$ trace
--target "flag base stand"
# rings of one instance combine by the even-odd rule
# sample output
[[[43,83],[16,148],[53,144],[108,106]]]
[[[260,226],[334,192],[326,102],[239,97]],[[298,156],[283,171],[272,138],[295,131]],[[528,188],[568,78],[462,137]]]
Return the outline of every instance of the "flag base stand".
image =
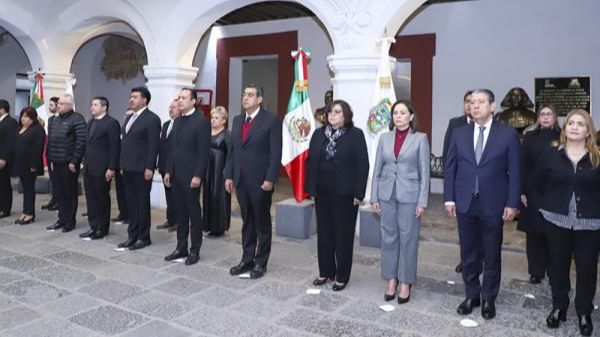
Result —
[[[370,206],[364,206],[359,208],[359,217],[360,221],[359,236],[359,242],[361,246],[380,248],[381,246],[380,219],[379,214]]]
[[[277,203],[275,220],[276,226],[276,235],[279,236],[297,239],[306,239],[316,232],[316,219],[314,211],[314,202],[307,199],[298,204],[294,198],[290,198]]]

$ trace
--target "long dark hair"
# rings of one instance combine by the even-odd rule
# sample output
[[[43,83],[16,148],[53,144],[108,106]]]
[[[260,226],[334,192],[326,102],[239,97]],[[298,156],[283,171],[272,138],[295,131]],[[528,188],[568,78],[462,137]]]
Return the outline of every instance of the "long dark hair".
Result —
[[[23,127],[21,120],[21,119],[24,115],[28,117],[28,118],[32,120],[32,126],[35,125],[40,125],[37,112],[33,107],[29,106],[21,110],[19,120],[19,124]]]
[[[409,112],[412,116],[413,117],[411,121],[409,123],[409,128],[411,131],[411,133],[416,133],[419,129],[419,125],[414,107],[410,101],[411,100],[402,99],[397,101],[392,105],[391,110],[391,119],[389,125],[389,130],[393,130],[395,126],[393,122],[393,114],[394,110],[397,105],[401,104],[405,105]]]
[[[344,118],[344,127],[347,128],[351,128],[353,127],[353,123],[352,119],[353,117],[353,113],[350,106],[346,101],[339,99],[331,101],[329,104],[328,103],[325,110],[327,115],[331,112],[335,105],[339,105],[342,109],[342,111]],[[327,117],[325,122],[325,126],[330,125],[330,124]]]

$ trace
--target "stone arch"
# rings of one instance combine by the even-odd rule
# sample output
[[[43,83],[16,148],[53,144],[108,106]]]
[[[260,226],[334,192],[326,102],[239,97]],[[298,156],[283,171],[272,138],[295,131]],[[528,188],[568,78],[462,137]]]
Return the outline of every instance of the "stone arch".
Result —
[[[0,25],[20,44],[28,58],[32,69],[43,68],[44,64],[41,50],[35,42],[35,39],[32,35],[36,33],[33,29],[35,20],[32,14],[24,10],[18,6],[7,1],[0,6]]]
[[[399,6],[395,7],[395,10],[389,12],[390,14],[388,18],[381,21],[386,22],[385,29],[389,35],[396,35],[402,26],[427,0],[406,0]]]

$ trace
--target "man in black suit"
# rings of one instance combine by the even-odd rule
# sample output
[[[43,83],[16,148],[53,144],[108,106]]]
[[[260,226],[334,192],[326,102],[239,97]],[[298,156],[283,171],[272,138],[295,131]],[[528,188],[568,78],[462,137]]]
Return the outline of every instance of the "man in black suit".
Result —
[[[178,99],[176,98],[170,103],[169,110],[170,120],[164,123],[161,131],[160,146],[159,150],[158,167],[159,172],[164,180],[167,169],[167,162],[170,156],[172,149],[172,145],[174,137],[172,132],[175,120],[181,116]],[[176,230],[176,225],[175,206],[172,193],[172,187],[164,185],[166,204],[167,205],[166,212],[166,221],[164,224],[156,226],[158,230],[166,230],[171,231]]]
[[[18,122],[9,115],[10,107],[9,103],[5,100],[1,99],[0,102],[0,218],[4,218],[10,215],[12,207],[12,189],[10,179],[12,171],[12,163],[14,152],[14,143],[17,132]]]
[[[242,236],[243,255],[240,263],[230,269],[230,275],[237,275],[250,271],[250,278],[259,278],[263,276],[266,270],[271,248],[272,225],[270,212],[273,190],[273,186],[277,179],[280,167],[282,151],[282,124],[280,118],[260,107],[263,100],[263,89],[257,85],[251,84],[245,87],[243,94],[242,104],[244,112],[234,118],[232,125],[231,144],[227,154],[227,159],[225,169],[225,188],[230,194],[234,184],[243,219]]]
[[[199,259],[199,252],[202,242],[202,224],[200,200],[200,187],[208,164],[211,140],[211,127],[209,121],[195,107],[197,100],[196,92],[189,88],[185,88],[180,91],[179,100],[179,109],[182,113],[181,117],[175,120],[173,129],[174,137],[167,165],[167,172],[164,180],[165,186],[173,186],[173,195],[176,208],[175,212],[177,219],[177,247],[171,254],[165,257],[166,262],[188,256],[184,264],[189,265],[197,263]],[[188,254],[188,232],[190,237],[191,245]]]
[[[107,235],[109,230],[111,205],[110,194],[110,185],[116,171],[119,167],[120,151],[120,129],[118,121],[108,115],[109,102],[107,98],[100,96],[93,98],[90,109],[93,117],[88,123],[88,130],[86,148],[84,159],[84,185],[88,214],[89,230],[78,235],[82,238],[99,239]]]
[[[58,210],[58,206],[57,201],[55,189],[53,187],[54,176],[54,172],[49,164],[48,168],[49,180],[50,187],[51,197],[50,201],[46,204],[41,206],[41,209],[46,209],[50,211]],[[58,115],[57,108],[58,110],[58,103],[59,97],[54,96],[49,99],[48,105],[49,115],[47,123],[47,129],[49,133],[52,128],[52,124],[55,119]]]
[[[470,98],[473,90],[469,90],[464,94],[463,103],[463,110],[464,112],[462,116],[451,118],[449,122],[444,138],[442,158],[444,163],[445,162],[452,133],[455,129],[461,126],[471,123],[470,108]],[[462,265],[459,261],[459,264],[455,268],[456,273],[462,273]]]
[[[129,108],[135,112],[126,118],[121,131],[121,152],[120,161],[127,204],[130,221],[128,227],[128,240],[118,244],[118,248],[127,248],[134,250],[143,248],[151,244],[150,235],[150,192],[159,148],[161,123],[159,117],[146,107],[152,98],[148,89],[144,87],[136,87],[131,90]]]
[[[129,218],[126,199],[125,194],[121,172],[121,170],[117,170],[115,173],[115,185],[117,202],[119,214],[114,218],[110,220],[117,225],[129,224]],[[134,112],[131,110],[127,110],[123,115],[123,119],[125,120]]]

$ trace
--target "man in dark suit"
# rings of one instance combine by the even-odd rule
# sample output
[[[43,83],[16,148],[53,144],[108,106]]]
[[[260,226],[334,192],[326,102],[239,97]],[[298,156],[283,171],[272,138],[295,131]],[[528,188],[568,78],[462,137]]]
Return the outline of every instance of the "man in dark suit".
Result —
[[[128,240],[118,244],[118,248],[127,248],[134,250],[143,248],[151,244],[150,235],[150,192],[159,148],[161,123],[159,117],[146,107],[152,98],[148,89],[144,87],[136,87],[131,90],[129,108],[135,112],[127,117],[121,130],[121,152],[120,161],[127,204],[130,221],[128,227]]]
[[[115,186],[117,203],[119,214],[115,217],[110,220],[117,225],[129,224],[129,218],[126,199],[125,194],[121,172],[121,170],[117,170],[115,173]],[[125,120],[134,112],[131,110],[127,110],[123,115],[123,119]]]
[[[484,319],[491,319],[495,317],[495,300],[499,291],[501,271],[501,249],[503,234],[503,221],[512,221],[520,204],[520,146],[515,129],[492,120],[495,104],[494,94],[488,89],[477,89],[472,92],[470,110],[474,123],[456,128],[452,134],[445,165],[444,190],[445,209],[450,217],[456,217],[458,222],[463,280],[465,285],[466,299],[458,306],[457,313],[461,315],[470,314],[475,307],[482,305],[481,314]],[[480,261],[483,261],[483,281],[480,285],[478,269]]]
[[[278,177],[282,152],[282,127],[281,120],[275,115],[263,109],[261,105],[263,98],[263,89],[257,85],[251,84],[245,87],[243,94],[242,104],[244,112],[234,118],[232,125],[231,144],[227,154],[227,159],[225,169],[225,188],[230,194],[234,184],[243,219],[242,236],[243,255],[240,263],[230,269],[230,275],[237,275],[250,271],[250,278],[259,278],[263,276],[266,270],[271,248],[272,227],[270,211],[274,184]]]
[[[471,123],[470,110],[470,97],[473,90],[469,90],[464,94],[463,103],[463,116],[455,117],[449,120],[449,123],[445,134],[443,146],[443,151],[442,156],[443,162],[445,162],[451,136],[453,131],[457,128],[464,125]],[[458,273],[462,273],[462,265],[459,263],[454,270]]]
[[[12,162],[14,154],[14,143],[17,132],[18,122],[9,115],[10,107],[9,103],[5,100],[1,99],[0,102],[0,218],[4,218],[10,215],[12,207],[12,189],[10,179],[12,171]]]
[[[89,230],[78,235],[82,238],[99,239],[107,235],[109,230],[111,205],[110,190],[111,181],[119,167],[120,151],[120,129],[118,121],[108,115],[109,102],[107,98],[99,96],[93,98],[90,109],[93,117],[88,123],[88,130],[86,148],[84,159],[84,185],[88,214]]]
[[[162,127],[160,141],[158,164],[158,169],[164,181],[164,179],[167,169],[167,162],[172,151],[172,145],[174,137],[171,137],[174,124],[174,121],[181,116],[178,99],[176,98],[170,103],[169,110],[170,120],[165,122]],[[167,205],[166,212],[166,223],[157,226],[157,230],[167,230],[169,231],[176,230],[176,224],[175,207],[171,186],[164,185],[166,205]]]
[[[49,164],[48,167],[49,181],[50,187],[51,197],[50,201],[46,204],[41,206],[41,209],[46,209],[50,211],[58,210],[58,206],[55,189],[53,188],[54,174],[52,168]],[[49,99],[48,105],[49,115],[47,123],[47,129],[49,133],[52,128],[52,124],[58,115],[57,111],[59,98],[54,96]],[[48,137],[50,136],[48,133]]]
[[[177,247],[171,254],[165,257],[166,262],[186,257],[185,265],[191,265],[197,263],[199,259],[199,252],[202,242],[202,224],[200,200],[200,187],[208,164],[211,141],[211,127],[209,121],[195,107],[197,100],[197,94],[193,89],[185,88],[180,91],[179,100],[179,109],[182,113],[181,117],[175,120],[173,129],[174,137],[167,165],[167,172],[164,179],[165,186],[173,186],[174,203],[176,208],[175,212],[177,219]],[[188,254],[188,232],[191,245]]]

